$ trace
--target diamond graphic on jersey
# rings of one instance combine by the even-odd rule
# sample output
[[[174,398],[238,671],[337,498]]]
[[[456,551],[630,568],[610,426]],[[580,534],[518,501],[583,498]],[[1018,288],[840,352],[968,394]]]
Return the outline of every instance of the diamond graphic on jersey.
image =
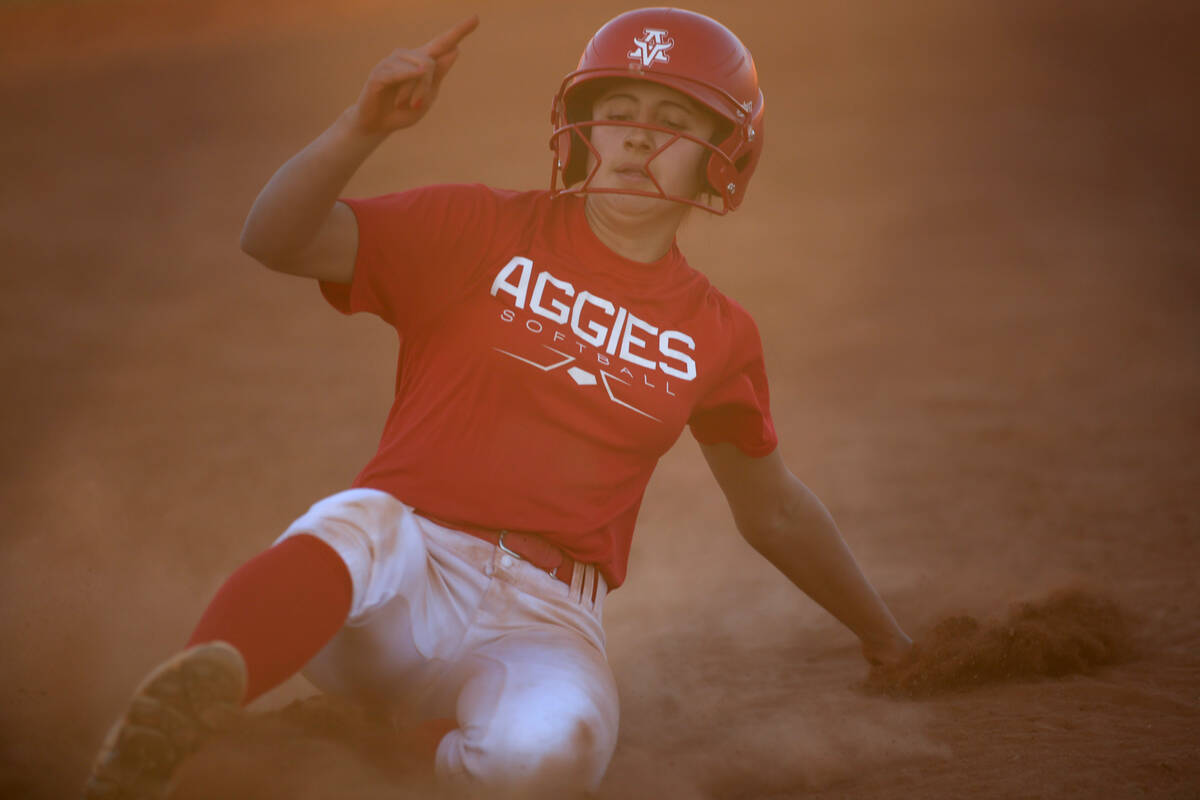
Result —
[[[540,364],[535,361],[525,358],[499,348],[493,347],[494,350],[512,358],[535,367],[544,372],[548,372],[570,363],[576,359],[573,357],[547,345],[542,345],[547,349],[563,357],[563,360],[547,365]]]
[[[578,367],[572,367],[567,371],[571,378],[580,386],[596,385],[600,380],[611,402],[657,422],[662,422],[662,420],[615,396],[610,381],[630,386],[631,382],[601,369],[599,379],[591,373]],[[497,347],[491,348],[495,351],[523,363],[530,365],[543,372],[550,372],[572,363],[577,358],[547,345],[541,346],[562,358],[549,364],[543,364]]]
[[[613,393],[610,383],[610,379],[629,386],[630,382],[602,370],[600,372],[604,387],[610,399],[615,403],[657,422],[663,422],[660,419],[616,397]]]
[[[578,367],[572,367],[567,371],[571,378],[580,386],[588,386],[597,384],[597,378],[591,373]]]

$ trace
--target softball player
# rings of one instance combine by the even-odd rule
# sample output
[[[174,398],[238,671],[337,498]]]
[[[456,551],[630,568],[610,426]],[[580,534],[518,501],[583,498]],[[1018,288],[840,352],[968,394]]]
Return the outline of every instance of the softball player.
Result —
[[[596,789],[616,746],[617,691],[605,655],[601,615],[606,594],[622,584],[641,495],[659,457],[690,426],[747,542],[859,636],[867,660],[888,662],[908,651],[910,641],[862,574],[823,505],[785,468],[777,447],[758,332],[750,316],[689,266],[675,244],[676,230],[692,206],[723,214],[739,207],[763,149],[764,104],[751,54],[729,30],[707,17],[677,9],[644,9],[621,14],[598,30],[554,97],[551,190],[515,192],[474,185],[438,185],[365,200],[339,200],[348,179],[387,137],[422,120],[477,20],[469,19],[415,50],[397,50],[373,68],[358,98],[335,123],[275,174],[255,202],[243,230],[242,249],[273,270],[316,279],[326,300],[343,313],[371,312],[395,328],[401,341],[395,397],[378,450],[348,490],[320,501],[220,588],[184,650],[150,673],[103,745],[85,792],[88,798],[154,796],[164,790],[177,763],[237,708],[301,670],[320,688],[366,702],[424,733],[428,762],[446,782],[498,792],[568,794]]]

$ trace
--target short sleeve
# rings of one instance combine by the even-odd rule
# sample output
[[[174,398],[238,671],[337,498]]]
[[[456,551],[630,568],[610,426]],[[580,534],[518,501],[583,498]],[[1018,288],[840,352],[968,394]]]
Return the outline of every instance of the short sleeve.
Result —
[[[353,279],[349,285],[321,281],[320,287],[326,301],[345,314],[363,311],[376,314],[402,332],[411,330],[461,296],[480,267],[497,224],[500,201],[498,193],[482,185],[436,185],[368,199],[342,199],[354,212],[358,228],[358,244]]]
[[[702,444],[732,443],[749,457],[762,457],[771,453],[777,445],[777,437],[770,411],[768,383],[760,336],[752,318],[739,306],[729,301],[734,310],[733,334],[725,370],[712,389],[703,396],[691,414],[688,423],[695,439]]]

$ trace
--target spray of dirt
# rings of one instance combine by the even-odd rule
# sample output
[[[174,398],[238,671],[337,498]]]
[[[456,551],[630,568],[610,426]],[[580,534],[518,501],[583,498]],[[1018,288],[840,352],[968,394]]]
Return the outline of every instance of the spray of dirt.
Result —
[[[233,797],[254,800],[284,796],[300,800],[335,796],[347,786],[354,786],[354,796],[361,800],[442,797],[426,765],[407,755],[399,733],[385,720],[374,717],[362,706],[324,695],[299,700],[272,712],[246,714],[235,727],[213,740],[179,768],[170,800],[197,800],[215,797]]]
[[[929,723],[925,709],[863,697],[847,688],[822,692],[820,697],[797,697],[791,689],[771,692],[746,706],[726,696],[692,685],[685,692],[694,699],[655,724],[640,720],[618,747],[622,752],[599,790],[598,799],[667,797],[690,800],[749,797],[826,788],[848,779],[861,769],[949,758],[949,750],[920,733]],[[314,696],[273,711],[246,714],[236,726],[210,742],[180,767],[169,800],[206,800],[213,797],[265,800],[281,796],[303,800],[340,796],[351,785],[357,800],[424,798],[463,800],[477,796],[435,782],[426,764],[405,748],[405,735],[356,704],[330,696]]]
[[[1090,672],[1098,667],[1129,659],[1134,652],[1130,623],[1116,603],[1109,598],[1078,589],[1057,591],[1042,601],[1016,604],[1004,619],[983,623],[970,616],[951,616],[937,623],[926,636],[917,642],[908,657],[895,665],[874,668],[864,684],[869,691],[900,697],[924,697],[1002,682],[1043,676],[1056,677]]]
[[[739,688],[735,679],[719,694],[708,690],[707,672],[733,667],[728,658],[711,649],[680,645],[690,656],[674,660],[673,680],[634,673],[634,685],[674,686],[687,699],[669,704],[674,711],[639,716],[635,702],[621,752],[601,792],[601,797],[739,797],[826,789],[867,768],[948,758],[948,749],[922,733],[928,722],[923,709],[904,704],[881,703],[870,695],[921,698],[1015,680],[1085,673],[1134,656],[1132,627],[1126,613],[1109,597],[1079,589],[1058,590],[1042,600],[1014,605],[1003,619],[982,622],[970,616],[950,616],[934,626],[902,663],[870,672],[865,696],[813,664],[800,671],[786,653],[777,654],[778,664],[758,662],[765,681]],[[336,698],[317,695],[266,713],[248,714],[236,729],[208,746],[183,766],[172,800],[225,796],[253,799],[280,796],[314,799],[351,783],[358,798],[452,797],[415,758],[406,758],[402,735],[361,707]],[[672,691],[665,689],[643,702],[667,701]]]

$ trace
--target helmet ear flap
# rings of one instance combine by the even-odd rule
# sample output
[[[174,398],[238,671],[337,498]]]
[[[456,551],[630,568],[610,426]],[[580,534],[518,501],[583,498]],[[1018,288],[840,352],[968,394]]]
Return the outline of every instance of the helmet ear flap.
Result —
[[[749,123],[735,127],[728,137],[717,145],[721,153],[728,154],[727,159],[714,152],[710,157],[707,169],[708,182],[718,196],[723,198],[729,211],[736,209],[741,203],[751,176],[755,170],[762,151],[763,121],[764,117],[762,103]]]
[[[556,157],[555,169],[561,176],[564,189],[584,180],[588,173],[587,164],[590,147],[585,138],[591,134],[587,123],[591,118],[592,102],[613,81],[601,79],[582,82],[573,86],[567,91],[562,91],[556,99],[551,122],[558,132],[551,141]]]

